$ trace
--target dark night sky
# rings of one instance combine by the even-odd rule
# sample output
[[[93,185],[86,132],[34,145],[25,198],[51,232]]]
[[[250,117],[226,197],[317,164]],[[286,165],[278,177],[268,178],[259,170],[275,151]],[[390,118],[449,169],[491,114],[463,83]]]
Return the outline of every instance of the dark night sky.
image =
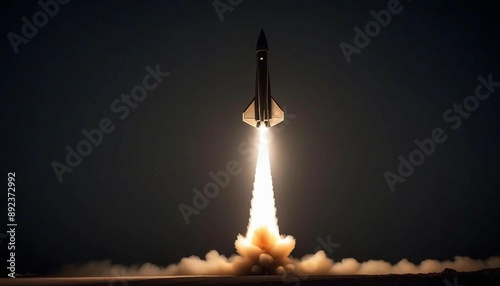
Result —
[[[269,43],[272,92],[277,102],[295,117],[272,135],[271,160],[280,233],[293,235],[298,241],[293,254],[297,258],[314,251],[318,236],[341,244],[330,257],[336,260],[350,256],[359,260],[380,259],[395,263],[404,257],[415,263],[428,258],[443,260],[458,255],[481,259],[500,254],[499,208],[500,134],[500,86],[455,130],[443,118],[443,113],[474,93],[480,75],[500,82],[499,31],[500,8],[483,0],[459,4],[454,1],[401,1],[402,10],[348,64],[339,46],[342,41],[354,46],[355,29],[374,19],[369,11],[387,9],[387,1],[244,1],[220,19],[210,0],[204,1],[74,1],[60,6],[57,14],[15,53],[6,34],[10,32],[21,35],[23,15],[29,19],[42,8],[34,1],[2,1],[1,137],[3,141],[2,172],[5,195],[1,195],[3,230],[7,221],[7,172],[16,171],[16,259],[18,272],[49,273],[68,263],[108,259],[125,264],[148,262],[166,266],[190,255],[202,256],[213,248],[226,255],[233,255],[235,235],[246,232],[255,164],[255,160],[237,150],[239,146],[256,138],[256,130],[241,122],[241,113],[255,94],[255,45],[260,29],[264,29]],[[406,158],[416,147],[414,139],[430,138],[433,128],[442,128],[448,137],[404,183],[397,183],[392,193],[384,177],[385,170],[397,173],[399,154]],[[208,173],[222,171],[230,160],[236,160],[243,170],[186,225],[178,207],[181,202],[192,206],[193,188],[201,189],[212,180]],[[74,148],[84,137],[80,131],[97,128],[102,118],[110,118],[115,129],[59,183],[51,164],[55,161],[65,164],[66,146]],[[171,73],[123,120],[109,108],[112,102],[142,83],[148,65],[154,69],[159,64],[161,71]],[[5,240],[0,243],[3,264],[7,256]]]

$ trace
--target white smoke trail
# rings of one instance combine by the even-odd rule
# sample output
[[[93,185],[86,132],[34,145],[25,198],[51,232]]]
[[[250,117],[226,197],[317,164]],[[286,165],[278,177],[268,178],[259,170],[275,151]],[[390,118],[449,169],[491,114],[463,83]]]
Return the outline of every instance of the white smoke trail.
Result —
[[[252,194],[250,217],[246,237],[250,241],[252,241],[255,231],[259,228],[263,227],[267,229],[270,235],[278,237],[279,235],[279,229],[276,216],[276,212],[270,164],[269,155],[269,149],[267,135],[268,128],[264,127],[259,128],[260,140],[256,169],[254,187]]]

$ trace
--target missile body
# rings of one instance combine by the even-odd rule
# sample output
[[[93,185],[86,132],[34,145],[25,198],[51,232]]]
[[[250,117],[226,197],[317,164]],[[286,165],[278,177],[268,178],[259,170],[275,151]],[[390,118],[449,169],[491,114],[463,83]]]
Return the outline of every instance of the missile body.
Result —
[[[271,88],[270,83],[268,61],[269,51],[267,41],[263,30],[261,30],[256,48],[256,57],[257,63],[255,91],[255,96],[243,113],[243,121],[248,124],[257,128],[263,125],[269,127],[276,125],[284,120],[284,113],[283,111],[271,95]]]

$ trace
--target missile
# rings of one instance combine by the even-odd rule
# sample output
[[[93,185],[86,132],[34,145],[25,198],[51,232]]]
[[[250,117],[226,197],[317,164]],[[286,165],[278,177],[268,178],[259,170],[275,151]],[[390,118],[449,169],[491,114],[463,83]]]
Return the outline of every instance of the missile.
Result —
[[[256,47],[256,56],[257,64],[255,90],[255,96],[243,113],[243,122],[248,124],[257,128],[261,126],[271,127],[283,121],[284,119],[284,113],[283,111],[271,95],[271,91],[268,62],[269,50],[266,38],[263,30],[261,30]]]

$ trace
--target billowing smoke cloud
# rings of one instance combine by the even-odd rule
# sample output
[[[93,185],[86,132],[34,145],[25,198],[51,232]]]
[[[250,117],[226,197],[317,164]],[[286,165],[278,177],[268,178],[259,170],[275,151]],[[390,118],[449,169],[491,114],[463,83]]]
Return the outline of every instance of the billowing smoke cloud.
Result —
[[[496,268],[500,267],[500,257],[491,257],[486,260],[476,260],[466,257],[456,256],[453,261],[440,261],[428,259],[421,262],[420,264],[416,265],[404,259],[393,265],[382,260],[371,260],[364,262],[359,262],[352,258],[343,259],[339,262],[335,262],[328,258],[323,251],[318,251],[316,254],[303,257],[299,263],[302,272],[308,274],[409,274],[442,272],[446,267],[458,271],[473,271],[490,268]]]
[[[414,264],[405,259],[393,265],[381,260],[371,260],[364,262],[359,262],[352,258],[348,258],[335,262],[327,257],[322,250],[313,255],[306,255],[301,259],[287,258],[286,264],[288,269],[278,267],[276,274],[284,274],[283,270],[291,274],[386,274],[427,273],[442,272],[446,267],[458,271],[474,271],[483,269],[500,267],[500,257],[492,257],[486,260],[475,260],[468,257],[456,256],[453,261],[424,260],[419,264]],[[56,276],[101,276],[105,277],[122,276],[162,276],[185,275],[244,275],[252,274],[252,267],[255,261],[239,255],[234,255],[228,258],[213,250],[206,254],[205,259],[194,256],[183,258],[178,264],[174,264],[164,267],[148,263],[130,266],[112,264],[109,260],[97,262],[91,262],[84,265],[73,265],[65,266]],[[274,257],[264,254],[260,260],[264,265],[273,263]]]
[[[404,259],[394,265],[380,260],[371,260],[364,262],[359,262],[352,258],[343,259],[339,262],[335,262],[327,257],[323,251],[319,251],[312,255],[307,255],[300,259],[293,259],[290,255],[295,246],[295,239],[291,236],[280,235],[277,221],[267,139],[266,128],[261,128],[259,150],[250,213],[250,217],[246,235],[238,235],[235,242],[236,254],[228,258],[213,250],[207,253],[204,260],[194,256],[184,258],[177,264],[161,267],[148,263],[142,265],[132,266],[113,265],[110,261],[92,262],[82,266],[67,266],[57,275],[62,276],[140,276],[209,275],[294,274],[305,280],[308,274],[397,274],[442,272],[446,267],[460,271],[471,271],[500,267],[500,257],[492,257],[485,261],[458,256],[452,261],[441,262],[434,260],[426,260],[416,265]]]

